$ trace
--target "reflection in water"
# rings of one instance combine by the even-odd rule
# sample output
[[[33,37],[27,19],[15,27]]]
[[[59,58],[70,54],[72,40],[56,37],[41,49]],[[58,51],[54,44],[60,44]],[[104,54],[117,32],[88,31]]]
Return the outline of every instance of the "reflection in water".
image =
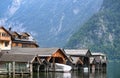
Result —
[[[74,71],[74,72],[70,72],[70,73],[59,73],[57,72],[57,73],[54,73],[54,72],[44,73],[42,74],[42,73],[39,75],[39,77],[37,77],[37,78],[106,78],[106,73],[105,72],[100,72],[100,71],[99,72],[95,72],[95,73],[83,73],[84,72]],[[36,76],[34,76],[33,78],[36,78]],[[43,74],[45,74],[43,75]]]
[[[39,76],[35,76],[34,74],[33,78],[106,78],[106,73],[104,72],[105,73],[101,72],[89,73],[85,73],[77,71],[73,71],[75,72],[65,73],[57,73],[59,72],[56,73],[52,72],[44,73],[40,73]]]
[[[71,78],[71,73],[64,73],[63,76],[63,78]]]
[[[120,63],[119,63],[111,62],[113,63],[108,63],[107,69],[107,73],[105,72],[96,71],[94,72],[88,73],[84,73],[79,71],[75,71],[68,73],[61,73],[55,72],[57,73],[53,72],[47,72],[49,73],[43,72],[37,73],[33,73],[33,76],[26,75],[22,76],[16,75],[18,76],[13,77],[3,76],[5,75],[0,75],[0,78],[120,78],[120,68],[119,70]]]
[[[4,75],[0,75],[0,78],[32,78],[34,77],[30,77],[29,75],[24,75],[22,76],[18,75],[12,76]]]
[[[106,76],[106,72],[102,72],[98,71],[99,72],[91,73],[90,74],[89,78],[108,78]]]
[[[101,72],[89,73],[85,73],[77,71],[73,71],[75,72],[64,73],[60,73],[56,72],[57,73],[53,72],[47,72],[49,73],[44,72],[38,73],[34,73],[33,76],[25,75],[22,76],[18,75],[17,75],[14,77],[0,76],[0,78],[106,78],[106,73]]]

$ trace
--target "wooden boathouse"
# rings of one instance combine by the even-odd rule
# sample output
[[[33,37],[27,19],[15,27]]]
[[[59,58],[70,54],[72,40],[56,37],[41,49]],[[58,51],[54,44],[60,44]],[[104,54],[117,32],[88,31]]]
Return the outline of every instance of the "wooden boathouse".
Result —
[[[0,61],[0,74],[10,74],[8,75],[14,74],[12,75],[19,74],[31,74],[32,76],[33,68],[33,64],[37,64],[35,63],[39,64],[42,64],[41,60],[37,57],[39,56],[33,55],[25,54],[27,55],[21,54],[13,54],[5,53],[1,56]]]
[[[3,51],[1,52],[0,61],[0,73],[7,73],[11,74],[11,73],[15,74],[28,73],[32,74],[33,71],[38,71],[36,72],[43,71],[55,71],[55,65],[53,64],[57,63],[66,64],[66,61],[69,60],[63,50],[58,48],[13,48],[9,51]]]
[[[93,69],[98,70],[106,70],[107,62],[107,58],[105,54],[101,52],[96,52],[92,53],[92,56],[90,58],[90,67],[93,71]]]
[[[38,57],[47,61],[50,62],[55,58],[55,62],[58,63],[60,63],[65,64],[67,59],[67,57],[63,50],[59,48],[12,48],[9,52],[9,53],[16,54],[25,54],[34,55],[38,55]]]
[[[74,71],[75,70],[79,70],[77,69],[83,70],[84,67],[86,67],[90,68],[90,60],[89,62],[91,55],[91,54],[90,50],[86,49],[66,49],[64,50],[66,54],[69,58],[71,60],[72,64],[69,65],[72,65]]]

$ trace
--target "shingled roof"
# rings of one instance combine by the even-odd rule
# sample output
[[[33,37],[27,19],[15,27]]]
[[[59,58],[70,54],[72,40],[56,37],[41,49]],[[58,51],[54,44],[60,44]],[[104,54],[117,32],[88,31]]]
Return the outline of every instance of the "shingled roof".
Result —
[[[7,62],[15,61],[16,62],[31,62],[34,58],[36,56],[32,55],[28,55],[18,54],[13,54],[5,53],[1,56],[0,61]]]
[[[3,29],[4,30],[11,36],[10,32],[6,30],[3,26],[0,26],[0,29]]]
[[[91,53],[89,49],[66,49],[64,50],[67,55],[80,56],[86,56],[88,52],[89,52],[91,56]]]
[[[92,53],[93,56],[107,56],[103,53],[101,52],[95,52],[97,53]]]
[[[58,48],[13,48],[9,51],[8,52],[8,53],[13,54],[21,54],[28,55],[26,54],[32,55],[45,56],[51,56],[53,53],[58,52],[56,51],[60,49]]]

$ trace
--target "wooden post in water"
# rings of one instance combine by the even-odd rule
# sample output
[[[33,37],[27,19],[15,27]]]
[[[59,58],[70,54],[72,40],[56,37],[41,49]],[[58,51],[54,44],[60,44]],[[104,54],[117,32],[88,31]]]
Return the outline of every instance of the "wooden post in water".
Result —
[[[33,67],[32,63],[28,64],[30,65],[30,70],[29,68],[30,72],[31,77],[33,74],[32,75],[33,71]]]
[[[53,71],[55,71],[55,58],[53,56]]]
[[[88,74],[90,71],[90,57],[88,57]]]
[[[48,72],[48,65],[46,65],[46,72]]]
[[[100,66],[99,68],[100,62],[98,65],[98,73],[100,68]]]
[[[8,63],[8,75],[11,76],[11,63]]]
[[[12,65],[12,66],[13,78],[15,77],[15,62],[13,60]]]
[[[40,65],[38,65],[37,68],[37,77],[39,78],[39,71]]]
[[[96,72],[95,71],[95,66],[96,65],[92,64],[92,73]]]
[[[39,66],[38,64],[37,69],[38,74],[39,72],[40,64]]]
[[[100,71],[102,71],[102,63],[100,63]]]

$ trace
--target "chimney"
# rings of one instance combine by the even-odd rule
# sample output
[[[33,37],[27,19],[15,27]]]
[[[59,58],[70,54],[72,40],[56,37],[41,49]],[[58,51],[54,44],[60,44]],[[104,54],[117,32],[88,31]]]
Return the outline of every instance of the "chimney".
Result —
[[[9,27],[9,31],[13,30],[11,29],[13,28]]]

